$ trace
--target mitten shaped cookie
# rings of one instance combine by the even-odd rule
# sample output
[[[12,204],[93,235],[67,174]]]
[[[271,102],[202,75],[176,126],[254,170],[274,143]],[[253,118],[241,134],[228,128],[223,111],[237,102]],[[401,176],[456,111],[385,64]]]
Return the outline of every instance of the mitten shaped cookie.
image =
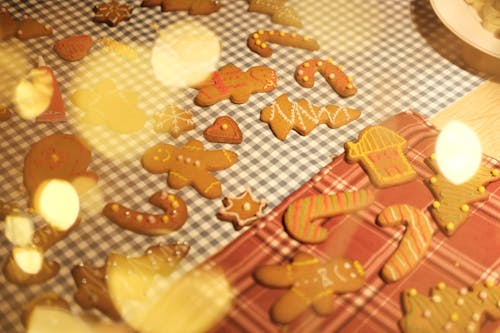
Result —
[[[311,306],[318,315],[330,315],[334,310],[334,304],[335,294],[352,292],[360,289],[364,283],[364,270],[359,262],[343,258],[335,258],[325,263],[321,263],[317,258],[305,253],[297,253],[291,264],[281,265],[269,265],[258,267],[254,272],[254,277],[256,281],[266,286],[276,288],[291,288],[274,303],[270,311],[271,317],[276,323],[286,324],[291,322]]]

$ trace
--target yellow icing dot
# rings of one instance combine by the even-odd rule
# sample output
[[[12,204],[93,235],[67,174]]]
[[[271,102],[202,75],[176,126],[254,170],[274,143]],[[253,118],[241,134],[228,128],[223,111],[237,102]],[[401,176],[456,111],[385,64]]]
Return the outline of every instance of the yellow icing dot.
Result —
[[[53,153],[52,155],[51,153],[51,159],[52,161],[57,162],[59,161],[59,156],[57,154]]]
[[[309,80],[308,76],[304,76],[303,79],[303,81],[307,82]]]
[[[352,89],[353,87],[353,85],[349,83],[347,86],[347,89]]]
[[[264,34],[264,30],[258,30],[258,34],[263,35]]]
[[[266,43],[263,42],[263,44],[262,42],[260,46],[262,46],[260,47],[264,49],[267,48],[267,47]]]
[[[353,78],[351,77],[346,78],[348,79],[348,82],[353,82]]]
[[[285,32],[280,32],[280,34],[279,32],[280,36],[285,36]]]
[[[174,202],[175,200],[175,196],[172,194],[168,194],[167,199],[169,202]]]
[[[432,160],[436,160],[436,154],[434,153],[432,153],[430,157]]]
[[[338,65],[338,69],[342,71],[344,68],[344,66],[340,65]]]
[[[490,288],[494,286],[494,281],[491,279],[487,279],[485,283],[486,287]]]
[[[308,62],[304,63],[303,67],[304,66],[306,68],[310,67],[310,65]]]
[[[259,39],[259,34],[257,33],[255,33],[252,35],[254,39]]]
[[[169,221],[169,217],[167,215],[163,215],[161,219],[163,223],[168,223]]]
[[[275,32],[272,30],[270,32],[269,30],[269,35],[274,35]]]
[[[437,178],[435,177],[431,177],[430,180],[431,183],[434,184],[437,182]]]
[[[434,201],[433,204],[432,204],[435,209],[438,209],[440,206],[440,202],[438,201]]]
[[[256,40],[255,44],[257,45],[261,45],[262,41],[260,40]]]
[[[115,203],[114,205],[113,203],[111,207],[112,211],[117,212],[119,209],[119,205]]]
[[[155,161],[159,160],[159,157],[155,155],[154,157],[153,155],[153,160],[155,160]]]
[[[173,201],[172,203],[172,207],[175,209],[179,207],[179,205],[178,201]]]
[[[467,204],[463,204],[460,208],[461,211],[464,212],[468,212],[469,210],[469,206]]]
[[[500,172],[498,169],[493,169],[491,172],[492,175],[496,177],[497,176],[499,176]]]
[[[408,294],[411,296],[416,296],[418,292],[417,291],[417,290],[413,288],[409,290]]]
[[[292,33],[291,36],[293,38],[294,38],[298,35],[296,33]]]
[[[451,232],[452,231],[455,229],[455,224],[451,222],[446,225],[446,229]]]
[[[228,125],[225,123],[221,125],[221,129],[223,130],[227,130],[228,129]]]
[[[439,288],[437,289],[443,290],[446,286],[447,285],[443,282],[440,282],[437,287]]]
[[[481,193],[485,193],[486,190],[484,186],[479,186],[477,189],[478,192]]]
[[[331,58],[329,58],[328,57],[327,62],[332,63],[333,63],[333,59]]]
[[[450,317],[450,320],[454,322],[457,322],[459,319],[459,314],[455,312],[456,313],[452,313]]]
[[[305,42],[306,41],[310,40],[310,38],[306,36],[307,37],[304,37]]]

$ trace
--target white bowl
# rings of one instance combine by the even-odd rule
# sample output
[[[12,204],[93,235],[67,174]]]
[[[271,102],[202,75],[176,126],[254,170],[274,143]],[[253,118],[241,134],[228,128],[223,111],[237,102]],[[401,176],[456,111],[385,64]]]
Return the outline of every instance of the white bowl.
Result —
[[[487,54],[500,59],[500,39],[496,38],[492,33],[484,29],[481,24],[481,19],[474,8],[466,3],[465,0],[429,0],[435,12],[444,25],[463,41],[468,44]]]

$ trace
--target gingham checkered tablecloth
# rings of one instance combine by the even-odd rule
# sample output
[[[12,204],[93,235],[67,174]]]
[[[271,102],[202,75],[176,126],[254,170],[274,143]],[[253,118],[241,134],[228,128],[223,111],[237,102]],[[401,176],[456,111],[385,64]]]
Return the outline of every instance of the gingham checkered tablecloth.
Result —
[[[52,291],[71,301],[75,286],[69,272],[73,266],[83,261],[100,265],[110,251],[137,255],[150,245],[159,242],[187,241],[192,247],[180,270],[188,270],[220,250],[239,235],[229,223],[218,221],[215,215],[221,206],[221,201],[202,198],[190,187],[175,192],[187,201],[190,218],[182,229],[168,236],[152,238],[125,231],[110,222],[99,213],[106,202],[116,201],[143,211],[151,209],[146,199],[158,190],[168,190],[165,175],[151,175],[141,167],[140,157],[146,148],[160,142],[182,145],[190,139],[202,139],[208,149],[226,148],[238,152],[239,160],[232,168],[215,173],[223,185],[223,194],[237,194],[249,186],[255,195],[267,199],[270,210],[308,180],[342,151],[343,143],[356,137],[360,130],[403,110],[415,109],[428,118],[484,81],[480,74],[464,67],[459,57],[459,42],[438,20],[427,2],[422,0],[366,0],[343,1],[321,0],[288,0],[303,19],[304,28],[298,29],[271,24],[268,15],[247,12],[247,2],[243,0],[224,0],[221,10],[208,16],[189,17],[185,12],[161,13],[159,9],[141,8],[139,0],[127,2],[136,6],[131,19],[113,28],[92,22],[94,1],[68,0],[11,0],[0,2],[17,19],[26,14],[52,26],[55,35],[26,41],[13,40],[0,42],[0,53],[18,59],[23,54],[32,68],[40,55],[54,71],[60,85],[69,121],[55,124],[26,121],[16,116],[0,124],[0,179],[1,199],[26,207],[27,196],[24,190],[22,176],[23,160],[31,144],[54,132],[74,133],[89,141],[94,153],[89,169],[99,175],[99,187],[82,198],[83,223],[65,239],[51,249],[46,256],[61,262],[62,268],[57,277],[44,284],[20,288],[8,282],[0,274],[0,332],[22,332],[19,307],[43,291]],[[164,28],[186,19],[199,21],[218,35],[221,43],[219,66],[233,64],[243,69],[258,65],[266,65],[277,71],[278,88],[270,93],[252,95],[248,103],[239,106],[225,100],[207,109],[193,105],[194,89],[175,91],[164,87],[154,78],[150,62],[151,51],[156,35],[152,23]],[[80,111],[68,99],[78,86],[88,87],[102,78],[110,78],[123,89],[136,91],[139,95],[139,105],[149,117],[146,128],[132,135],[118,136],[99,126],[82,125],[79,121]],[[292,100],[307,98],[315,105],[338,104],[360,109],[363,115],[343,128],[333,130],[323,125],[304,138],[293,131],[284,143],[276,139],[266,123],[259,121],[260,110],[285,92]],[[98,37],[109,37],[135,47],[139,55],[138,61],[117,57],[112,61],[94,56],[94,51],[81,63],[69,63],[59,59],[52,49],[55,40],[82,32]],[[353,77],[359,92],[346,100],[338,97],[322,79],[311,90],[300,87],[293,78],[295,67],[313,56],[324,58],[331,57]],[[275,46],[271,58],[262,58],[247,48],[246,39],[254,30],[270,28],[293,31],[316,38],[322,48],[313,54],[303,50]],[[193,111],[197,128],[174,139],[167,135],[153,133],[151,116],[170,103]],[[203,140],[202,131],[221,114],[230,115],[239,123],[244,135],[244,142],[237,146],[207,143]],[[3,235],[4,224],[0,223],[0,258],[6,259],[11,247]],[[15,73],[23,68],[16,62],[2,59],[0,72]],[[107,142],[111,148],[101,152],[94,143]],[[3,79],[0,88],[4,91],[14,83]]]

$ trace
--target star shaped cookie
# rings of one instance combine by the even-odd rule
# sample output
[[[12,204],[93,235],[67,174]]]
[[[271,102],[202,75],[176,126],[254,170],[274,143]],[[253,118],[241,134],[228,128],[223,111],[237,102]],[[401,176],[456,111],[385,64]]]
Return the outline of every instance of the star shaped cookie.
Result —
[[[94,21],[100,23],[105,23],[109,26],[112,27],[116,26],[120,22],[129,20],[131,18],[132,14],[133,7],[125,3],[120,3],[114,0],[107,3],[102,3],[95,6],[94,9],[95,12]]]
[[[146,121],[146,117],[145,112],[137,107],[138,97],[135,92],[119,90],[113,81],[105,79],[99,82],[88,89],[81,89],[75,92],[70,98],[70,101],[85,112],[82,122],[93,125],[105,125],[110,129],[121,134],[131,133],[142,129]]]
[[[224,206],[217,215],[218,218],[224,221],[232,222],[236,231],[244,227],[253,225],[257,220],[263,216],[263,210],[267,207],[267,203],[265,199],[257,199],[251,194],[251,189],[247,188],[244,192],[237,196],[229,196],[224,198],[222,202]]]
[[[204,150],[203,143],[197,140],[189,140],[183,147],[179,148],[173,145],[160,143],[146,150],[142,158],[142,165],[148,171],[155,174],[164,173],[168,173],[167,184],[174,189],[179,189],[191,184],[201,195],[207,198],[212,199],[219,197],[222,192],[222,186],[220,181],[210,172],[225,169],[233,165],[237,160],[238,155],[234,152],[226,150],[216,150],[208,151]]]
[[[167,106],[165,111],[155,113],[153,117],[155,123],[154,128],[156,132],[168,132],[172,137],[177,138],[182,132],[191,130],[195,128],[195,124],[192,119],[192,113],[188,110],[184,110],[172,105]]]

